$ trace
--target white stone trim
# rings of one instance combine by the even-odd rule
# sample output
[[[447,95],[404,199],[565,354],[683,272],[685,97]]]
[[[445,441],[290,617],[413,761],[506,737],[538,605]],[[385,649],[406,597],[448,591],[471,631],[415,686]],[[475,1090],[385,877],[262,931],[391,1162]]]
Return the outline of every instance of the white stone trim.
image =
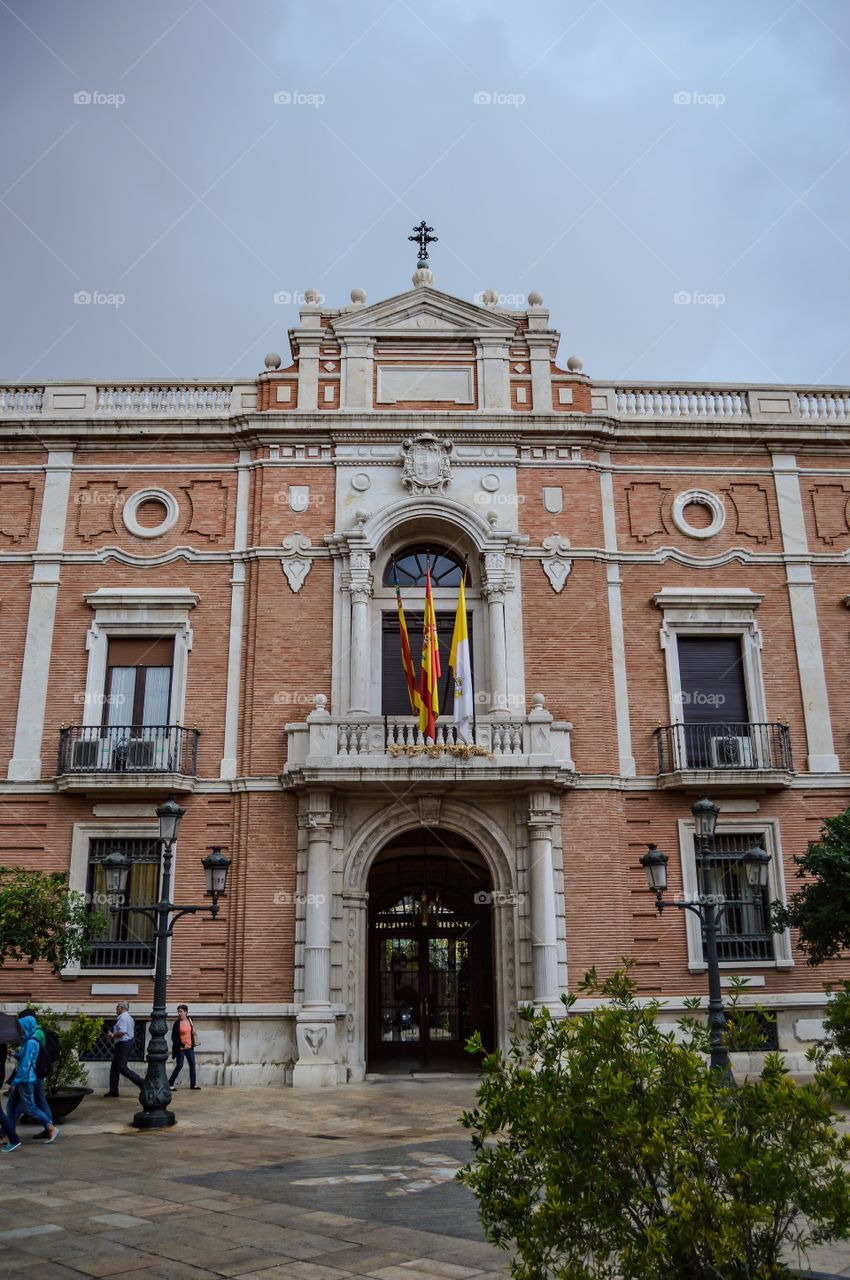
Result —
[[[57,557],[52,560],[39,560],[34,563],[12,756],[8,768],[8,778],[15,780],[34,780],[41,777],[41,757],[46,703],[52,652],[52,643],[60,579],[60,562],[63,548],[74,453],[68,450],[50,450],[48,454],[42,497],[37,552]]]
[[[172,529],[179,519],[179,505],[173,495],[161,488],[148,488],[138,491],[129,497],[120,509],[123,522],[128,531],[136,537],[147,538],[159,537]],[[157,527],[142,526],[137,519],[138,508],[145,502],[150,500],[161,502],[166,508],[165,518]]]
[[[635,777],[637,764],[634,759],[630,723],[628,684],[626,663],[624,626],[622,610],[622,584],[619,563],[615,560],[606,565],[609,623],[611,639],[614,694],[620,775],[624,777]],[[603,528],[606,554],[617,556],[616,512],[610,454],[600,453],[600,464],[606,464],[600,472],[600,481]]]
[[[750,723],[766,722],[768,717],[761,659],[762,637],[753,613],[763,598],[748,589],[702,588],[664,588],[652,598],[656,606],[663,611],[663,620],[660,630],[660,645],[665,654],[669,702],[670,724],[680,724],[684,721],[677,639],[679,635],[740,635],[742,642],[742,663]]]
[[[200,598],[187,588],[164,588],[102,588],[84,597],[95,614],[86,637],[86,645],[89,655],[83,709],[83,725],[100,725],[102,713],[101,697],[105,689],[108,642],[110,636],[135,638],[147,635],[173,635],[175,639],[168,724],[182,725],[184,713],[188,659],[192,646],[192,631],[188,614]]]
[[[706,539],[714,536],[724,528],[726,518],[726,510],[722,501],[715,495],[707,490],[691,489],[677,495],[672,506],[672,520],[676,527],[687,536],[698,539]],[[693,526],[687,522],[684,516],[685,509],[692,504],[705,506],[711,511],[712,519],[709,525],[703,528]]]
[[[89,848],[91,839],[130,839],[159,838],[159,823],[118,821],[114,822],[78,822],[73,824],[68,883],[69,890],[85,896],[88,882]],[[74,961],[61,969],[62,978],[78,978],[91,979],[108,976],[118,980],[125,978],[144,978],[153,976],[154,969],[104,969],[84,968],[79,961]],[[176,856],[172,862],[172,885],[176,866]],[[169,943],[169,971],[170,967],[170,947]],[[176,845],[172,851],[176,855]]]
[[[223,753],[220,763],[220,778],[233,780],[237,775],[237,756],[241,683],[241,662],[246,581],[245,561],[234,561],[231,583],[231,597]],[[236,514],[234,552],[241,553],[247,548],[251,450],[240,450],[237,473]]]
[[[748,835],[761,841],[764,848],[771,858],[769,873],[768,900],[786,901],[786,889],[778,819],[747,819],[731,813],[727,818],[722,812],[718,817],[717,834]],[[678,819],[679,845],[683,890],[687,896],[693,897],[699,894],[695,859],[694,818]],[[774,959],[770,961],[757,960],[720,962],[727,971],[754,969],[788,969],[794,966],[790,933],[787,929],[774,936]],[[707,968],[702,954],[700,921],[692,911],[682,909],[681,914],[686,917],[688,956],[688,968],[693,971],[703,971]]]
[[[840,762],[835,751],[829,704],[829,698],[820,635],[816,597],[810,564],[798,562],[787,563],[787,582],[808,748],[808,767],[811,772],[836,773],[840,771]],[[775,454],[773,458],[775,483],[784,553],[788,556],[802,556],[808,554],[808,540],[795,455]]]

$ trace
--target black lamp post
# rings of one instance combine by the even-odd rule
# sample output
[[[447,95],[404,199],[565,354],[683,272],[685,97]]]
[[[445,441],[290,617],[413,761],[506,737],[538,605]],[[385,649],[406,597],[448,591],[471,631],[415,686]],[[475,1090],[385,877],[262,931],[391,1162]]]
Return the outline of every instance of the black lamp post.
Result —
[[[695,824],[695,858],[700,889],[694,901],[670,901],[662,898],[667,886],[667,856],[650,843],[647,852],[640,860],[646,875],[648,888],[655,894],[657,911],[660,915],[666,906],[672,906],[691,911],[700,919],[705,945],[709,992],[708,1015],[711,1067],[733,1083],[728,1050],[725,1043],[726,1017],[722,999],[717,944],[719,922],[726,905],[722,895],[711,893],[708,878],[711,844],[715,833],[719,808],[704,796],[692,806]],[[770,857],[762,848],[754,847],[741,857],[749,887],[756,892],[768,884]]]
[[[208,911],[214,920],[219,910],[218,898],[225,893],[230,859],[217,847],[201,861],[205,875],[207,893],[213,898],[210,905],[177,906],[171,900],[171,871],[174,845],[184,811],[171,796],[157,809],[162,849],[162,883],[160,901],[150,906],[110,907],[113,912],[120,910],[144,915],[154,923],[155,955],[154,998],[147,1055],[147,1071],[140,1093],[141,1110],[134,1115],[132,1124],[141,1129],[155,1129],[173,1125],[177,1119],[167,1108],[172,1096],[167,1077],[167,979],[168,939],[172,936],[176,921],[184,915]],[[131,860],[119,850],[114,850],[103,861],[108,896],[120,902],[125,892]]]

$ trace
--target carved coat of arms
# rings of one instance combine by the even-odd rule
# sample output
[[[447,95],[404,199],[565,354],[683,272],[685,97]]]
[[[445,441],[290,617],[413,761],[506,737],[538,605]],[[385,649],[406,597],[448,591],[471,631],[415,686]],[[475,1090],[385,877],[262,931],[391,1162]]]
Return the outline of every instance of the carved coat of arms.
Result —
[[[414,438],[407,438],[402,442],[403,464],[401,479],[403,485],[408,488],[411,494],[420,495],[444,491],[451,479],[451,467],[452,439],[442,439],[431,433],[424,433]]]

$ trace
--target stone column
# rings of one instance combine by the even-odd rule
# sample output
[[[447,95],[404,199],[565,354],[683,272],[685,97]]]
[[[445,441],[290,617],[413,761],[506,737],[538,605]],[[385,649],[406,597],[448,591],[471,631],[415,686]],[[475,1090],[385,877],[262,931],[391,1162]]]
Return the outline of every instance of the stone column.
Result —
[[[557,928],[552,848],[552,841],[554,817],[549,792],[532,792],[529,809],[529,881],[531,898],[532,986],[534,1006],[545,1005],[552,1009],[559,1000],[557,965]]]
[[[505,556],[499,552],[485,555],[485,578],[483,593],[488,603],[489,654],[490,660],[489,680],[490,694],[489,710],[491,714],[507,715],[507,651],[505,606],[507,585],[505,569]]]
[[[507,342],[500,336],[496,338],[480,338],[477,344],[480,355],[480,366],[482,373],[482,386],[479,391],[479,401],[481,408],[486,410],[505,411],[510,409],[509,356]]]
[[[373,583],[369,571],[370,557],[368,552],[357,551],[350,554],[350,583],[349,587],[351,608],[349,713],[369,714],[369,688],[373,657],[370,644],[370,603]]]
[[[304,945],[304,994],[302,1008],[297,1017],[296,1032],[299,1056],[293,1074],[293,1087],[316,1088],[334,1086],[339,1082],[335,1019],[330,997],[331,930],[332,910],[332,846],[333,824],[330,791],[316,791],[308,794],[300,823],[306,829],[308,845],[307,880],[304,907],[305,934]]]

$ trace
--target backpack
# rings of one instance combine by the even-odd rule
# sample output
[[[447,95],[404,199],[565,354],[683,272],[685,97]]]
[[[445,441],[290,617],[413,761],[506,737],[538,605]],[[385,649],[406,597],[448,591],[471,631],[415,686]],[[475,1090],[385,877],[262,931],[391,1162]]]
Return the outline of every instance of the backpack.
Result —
[[[50,1028],[42,1028],[45,1042],[40,1046],[34,1069],[36,1079],[46,1079],[50,1069],[59,1057],[60,1049],[60,1042],[57,1032]]]

